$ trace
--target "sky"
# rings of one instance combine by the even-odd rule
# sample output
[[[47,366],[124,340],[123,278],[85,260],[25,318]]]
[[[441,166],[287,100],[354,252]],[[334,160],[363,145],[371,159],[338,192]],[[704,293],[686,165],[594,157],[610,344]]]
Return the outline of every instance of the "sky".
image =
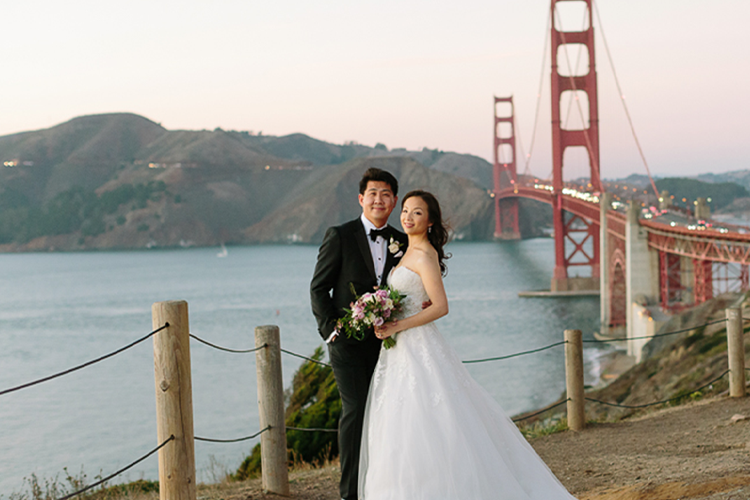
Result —
[[[51,127],[80,115],[132,111],[172,129],[246,130],[275,136],[299,132],[340,145],[346,141],[414,150],[426,148],[473,154],[492,161],[493,96],[514,96],[517,125],[519,170],[523,172],[528,153],[530,173],[545,178],[551,171],[550,80],[549,42],[545,47],[549,0],[399,0],[358,1],[152,0],[26,0],[2,5],[3,39],[0,50],[5,69],[0,96],[0,135]],[[599,0],[600,22],[594,17],[599,98],[602,178],[614,178],[646,171],[633,139],[602,40],[604,32],[640,144],[654,176],[692,175],[750,168],[750,28],[750,0]],[[585,16],[581,1],[560,2],[559,18],[565,31],[581,29]],[[587,175],[588,163],[581,150],[565,154],[565,178]],[[568,119],[581,121],[578,107],[573,106]],[[570,64],[575,68],[578,50],[569,48]],[[541,102],[535,136],[533,127],[537,101]],[[541,99],[537,99],[546,50]]]

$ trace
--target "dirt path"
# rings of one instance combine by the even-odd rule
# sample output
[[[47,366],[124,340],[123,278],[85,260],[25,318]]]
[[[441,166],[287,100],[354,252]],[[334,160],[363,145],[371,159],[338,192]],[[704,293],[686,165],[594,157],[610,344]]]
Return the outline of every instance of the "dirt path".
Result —
[[[564,432],[533,440],[532,445],[569,490],[581,500],[749,500],[750,493],[750,419],[732,422],[732,417],[737,414],[750,417],[750,398],[736,400],[720,397],[651,413],[643,417],[612,424],[594,424],[581,433]],[[294,472],[291,476],[292,499],[300,500],[337,500],[338,467],[332,466],[326,468]],[[205,488],[199,496],[205,499],[222,498],[240,499],[283,498],[262,494],[259,479],[231,487],[233,491],[217,489],[216,496]]]
[[[732,423],[731,419],[736,413],[750,418],[750,398],[735,400],[721,397],[655,412],[640,418],[612,424],[597,424],[580,433],[564,432],[532,441],[533,446],[572,493],[582,500],[664,500],[694,499],[709,500],[750,500],[750,419]]]

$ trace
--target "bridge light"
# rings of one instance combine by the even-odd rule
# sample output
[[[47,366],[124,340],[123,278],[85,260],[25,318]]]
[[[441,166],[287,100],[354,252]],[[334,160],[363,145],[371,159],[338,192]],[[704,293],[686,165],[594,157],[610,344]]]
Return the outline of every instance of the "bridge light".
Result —
[[[708,199],[707,197],[707,202],[710,203],[711,203],[712,199],[709,197]]]
[[[659,197],[659,202],[663,202],[664,201],[663,197]]]

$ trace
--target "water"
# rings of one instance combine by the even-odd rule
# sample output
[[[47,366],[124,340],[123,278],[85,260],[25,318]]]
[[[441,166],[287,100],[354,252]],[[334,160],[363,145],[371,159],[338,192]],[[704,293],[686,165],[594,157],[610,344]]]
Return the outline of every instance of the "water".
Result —
[[[307,355],[321,344],[309,306],[309,284],[318,249],[313,246],[261,246],[230,248],[228,258],[216,258],[217,248],[167,251],[0,255],[0,389],[18,385],[94,358],[118,348],[151,331],[151,304],[160,300],[188,300],[191,332],[212,342],[234,348],[252,348],[255,325],[279,324],[284,348]],[[52,381],[0,397],[0,495],[20,490],[26,476],[63,477],[63,467],[76,474],[83,466],[89,477],[111,473],[157,446],[152,345],[150,339],[132,349],[96,365]],[[587,337],[598,327],[598,299],[520,299],[517,291],[548,288],[553,265],[553,240],[538,239],[509,243],[453,243],[447,248],[453,255],[445,282],[451,313],[438,322],[443,333],[464,360],[496,356],[539,347],[561,340],[565,328],[580,328]],[[258,431],[254,354],[228,354],[193,342],[191,348],[195,435],[204,437],[235,438]],[[564,389],[564,353],[561,347],[499,362],[468,365],[473,376],[512,414],[536,408],[554,401]],[[195,443],[198,480],[211,481],[215,470],[234,470],[258,440],[233,444]],[[158,478],[155,455],[115,481]],[[288,386],[301,360],[283,355],[284,386]],[[599,350],[586,350],[588,384],[595,380]]]

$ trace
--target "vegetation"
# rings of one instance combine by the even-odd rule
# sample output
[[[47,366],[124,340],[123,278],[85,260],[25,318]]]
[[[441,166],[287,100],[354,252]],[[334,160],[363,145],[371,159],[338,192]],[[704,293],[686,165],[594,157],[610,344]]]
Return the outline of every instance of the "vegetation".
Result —
[[[51,479],[39,479],[35,473],[24,479],[26,491],[11,493],[7,500],[54,500],[81,490],[89,485],[87,474],[82,470],[77,474],[72,474],[64,467],[65,480],[60,480],[58,476]],[[76,497],[82,500],[111,500],[136,497],[140,494],[158,492],[160,487],[158,481],[149,481],[141,479],[133,482],[111,486],[107,486],[106,482]],[[101,480],[101,475],[97,475],[94,479],[95,482]],[[0,499],[5,498],[1,494]]]
[[[287,390],[287,408],[285,414],[286,425],[291,427],[336,429],[341,411],[341,403],[333,372],[331,368],[312,361],[305,361],[294,375],[291,389]],[[337,434],[328,432],[311,432],[288,430],[287,435],[287,443],[290,464],[305,462],[316,464],[323,463],[338,455]],[[258,443],[231,478],[235,480],[243,480],[257,476],[261,472],[260,455],[260,447]],[[323,360],[324,351],[322,347],[318,347],[310,358],[316,361]]]
[[[698,197],[711,198],[710,207],[715,210],[720,209],[730,204],[734,199],[744,197],[749,197],[750,195],[744,186],[731,182],[713,183],[703,182],[695,179],[681,178],[664,178],[656,181],[656,186],[659,191],[666,190],[675,197],[675,201],[679,200],[678,205],[680,205],[682,198],[686,198],[688,204],[692,204]]]
[[[526,439],[532,439],[568,430],[567,429],[567,417],[561,414],[556,414],[542,421],[538,421],[530,424],[519,426],[519,429]]]
[[[96,236],[105,232],[107,227],[103,217],[116,213],[122,205],[133,202],[133,209],[145,208],[149,200],[158,200],[166,190],[166,184],[162,181],[153,181],[146,184],[124,185],[100,195],[80,187],[74,187],[58,194],[42,207],[35,206],[23,193],[8,188],[0,194],[0,244],[15,242],[24,243],[41,236],[52,236],[80,232],[82,237]],[[118,226],[125,223],[125,217],[121,214],[117,219]]]

